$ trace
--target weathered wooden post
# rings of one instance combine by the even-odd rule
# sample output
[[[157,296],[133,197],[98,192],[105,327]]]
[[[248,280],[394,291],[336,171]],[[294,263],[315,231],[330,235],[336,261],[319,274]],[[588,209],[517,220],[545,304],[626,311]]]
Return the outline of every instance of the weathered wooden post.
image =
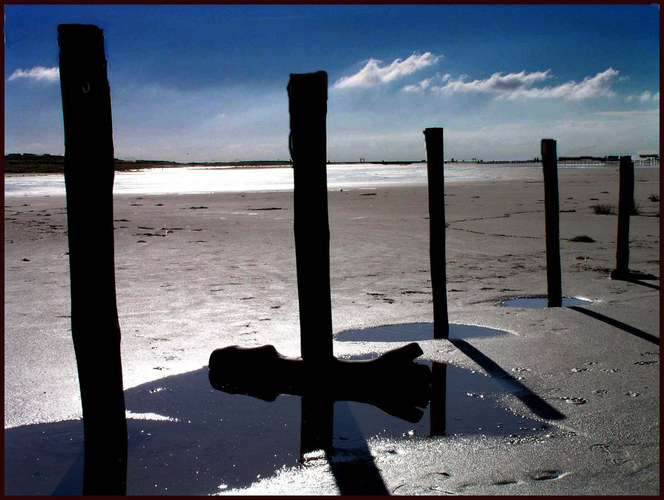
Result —
[[[320,365],[322,378],[331,375],[323,370],[333,362],[330,277],[329,236],[326,166],[327,73],[321,72],[306,74],[291,74],[288,86],[290,123],[289,146],[294,168],[294,225],[300,325],[301,355],[305,365]],[[301,455],[317,449],[328,449],[332,443],[334,404],[325,397],[308,396],[302,398],[301,417]]]
[[[70,267],[72,336],[77,362],[82,405],[85,444],[83,494],[126,494],[127,433],[121,364],[120,333],[116,302],[113,227],[113,200],[114,158],[110,93],[107,77],[103,32],[98,27],[90,25],[58,25],[59,60],[65,142],[65,177]]]
[[[327,73],[320,71],[315,73],[301,74],[291,74],[288,86],[290,123],[289,145],[294,168],[294,228],[301,338],[301,353],[303,362],[313,364],[328,363],[333,361],[330,277],[329,233],[326,161]]]
[[[424,130],[426,146],[428,185],[428,199],[430,219],[430,259],[433,305],[434,339],[447,339],[449,335],[449,325],[447,303],[446,280],[445,222],[444,193],[444,165],[443,142],[443,128],[428,128]]]
[[[634,209],[634,165],[630,156],[621,156],[619,167],[619,198],[617,238],[616,267],[611,273],[611,279],[627,279],[629,275],[629,236],[630,216]]]
[[[557,158],[556,141],[552,139],[541,139],[541,149],[544,178],[544,189],[546,245],[548,307],[562,307],[561,269],[560,256],[559,227],[559,199],[557,165]]]

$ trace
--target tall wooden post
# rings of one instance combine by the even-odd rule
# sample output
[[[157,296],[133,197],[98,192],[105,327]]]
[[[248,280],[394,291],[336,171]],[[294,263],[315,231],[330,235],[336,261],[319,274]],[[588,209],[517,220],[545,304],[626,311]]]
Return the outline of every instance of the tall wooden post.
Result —
[[[629,246],[630,216],[634,209],[634,165],[630,156],[621,156],[619,167],[619,198],[617,238],[616,267],[611,274],[612,279],[625,279],[629,277]]]
[[[561,270],[560,255],[559,228],[559,199],[557,165],[556,141],[552,139],[542,139],[541,145],[544,179],[544,189],[546,246],[548,307],[562,307],[562,300]]]
[[[77,363],[82,405],[85,446],[83,494],[124,494],[126,489],[127,433],[121,364],[120,333],[116,302],[113,227],[113,200],[114,158],[110,93],[106,70],[103,31],[97,27],[89,25],[59,25],[58,29],[59,61],[65,137],[65,177],[70,268],[72,334]]]
[[[291,74],[288,86],[290,123],[289,145],[294,168],[294,227],[301,336],[301,354],[305,363],[326,363],[333,360],[330,278],[329,231],[326,169],[327,73],[320,71],[315,73],[301,74]]]
[[[428,185],[428,199],[430,219],[430,259],[433,305],[434,339],[447,339],[449,335],[449,325],[447,303],[446,280],[445,222],[444,193],[444,165],[443,142],[443,128],[428,128],[424,131],[426,146]]]

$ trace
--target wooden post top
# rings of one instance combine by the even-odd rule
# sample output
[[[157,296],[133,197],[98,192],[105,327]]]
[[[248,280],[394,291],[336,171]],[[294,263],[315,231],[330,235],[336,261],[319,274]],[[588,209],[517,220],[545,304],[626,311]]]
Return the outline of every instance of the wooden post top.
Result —
[[[444,129],[441,127],[435,127],[433,128],[426,128],[424,131],[425,139],[429,139],[430,138],[434,139],[438,137],[442,138]]]
[[[309,73],[297,74],[291,73],[287,89],[290,98],[292,99],[294,96],[304,92],[307,95],[313,95],[318,98],[324,97],[325,102],[328,98],[327,90],[328,84],[328,79],[326,71],[318,71],[313,73]],[[316,85],[320,85],[320,90],[324,94],[316,96],[312,92]]]
[[[103,51],[104,41],[103,30],[95,25],[71,24],[62,24],[57,27],[58,33],[58,43],[61,48],[74,48],[91,52],[101,47]]]
[[[556,139],[541,139],[541,152],[543,158],[550,155],[556,155]]]

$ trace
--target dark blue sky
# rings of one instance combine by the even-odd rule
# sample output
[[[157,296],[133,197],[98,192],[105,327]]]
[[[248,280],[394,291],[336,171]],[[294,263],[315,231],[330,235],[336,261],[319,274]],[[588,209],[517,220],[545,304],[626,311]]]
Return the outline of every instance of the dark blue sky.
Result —
[[[330,84],[328,107],[328,158],[334,160],[422,159],[424,127],[444,126],[446,157],[498,159],[537,157],[541,137],[558,138],[560,154],[632,154],[659,151],[659,11],[657,5],[559,5],[555,6],[409,5],[197,5],[94,6],[90,5],[5,5],[5,152],[63,153],[63,138],[58,76],[57,24],[66,23],[96,24],[104,30],[112,95],[116,157],[197,161],[287,157],[288,107],[286,90],[289,74],[327,70]]]

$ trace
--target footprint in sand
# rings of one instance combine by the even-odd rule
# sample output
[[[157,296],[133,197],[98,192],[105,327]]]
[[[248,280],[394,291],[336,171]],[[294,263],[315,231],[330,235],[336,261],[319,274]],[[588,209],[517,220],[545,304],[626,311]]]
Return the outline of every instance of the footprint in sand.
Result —
[[[498,486],[507,485],[511,485],[518,484],[518,481],[509,479],[505,479],[507,480],[501,480],[497,481],[494,483],[493,484]]]

